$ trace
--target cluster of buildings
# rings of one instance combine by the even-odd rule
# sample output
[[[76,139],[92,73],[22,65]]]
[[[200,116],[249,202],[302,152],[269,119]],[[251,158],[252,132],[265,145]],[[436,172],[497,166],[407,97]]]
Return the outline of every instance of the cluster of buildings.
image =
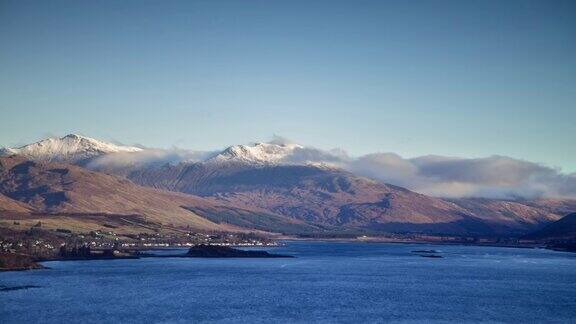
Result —
[[[215,233],[211,234],[190,232],[185,234],[163,233],[145,233],[120,235],[112,231],[93,231],[89,233],[76,234],[69,231],[57,230],[55,231],[36,231],[28,235],[23,235],[8,238],[0,236],[0,252],[20,253],[38,256],[48,256],[56,254],[62,246],[84,246],[96,250],[108,250],[177,247],[191,247],[200,244],[226,246],[275,246],[275,242],[251,233],[245,234]]]

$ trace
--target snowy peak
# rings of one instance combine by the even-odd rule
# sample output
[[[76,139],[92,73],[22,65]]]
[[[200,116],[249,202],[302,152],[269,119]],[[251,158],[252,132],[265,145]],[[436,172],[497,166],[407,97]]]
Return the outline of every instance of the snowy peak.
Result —
[[[48,138],[35,143],[16,148],[9,148],[0,150],[0,155],[21,155],[33,160],[50,161],[79,162],[97,156],[105,154],[121,152],[133,152],[142,151],[139,147],[121,146],[101,141],[91,138],[75,134],[70,134],[60,138]]]
[[[295,144],[256,143],[249,145],[238,145],[229,147],[217,155],[207,161],[222,162],[239,162],[250,163],[273,164],[284,162],[295,150],[303,148],[301,145]]]

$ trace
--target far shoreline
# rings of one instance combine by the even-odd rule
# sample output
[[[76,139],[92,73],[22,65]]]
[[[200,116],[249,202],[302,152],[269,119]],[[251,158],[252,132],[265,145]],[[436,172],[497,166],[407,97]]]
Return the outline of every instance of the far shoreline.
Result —
[[[301,238],[287,237],[276,240],[279,242],[317,242],[340,243],[390,244],[423,245],[452,246],[485,247],[512,248],[523,249],[542,249],[556,252],[571,253],[576,253],[576,250],[557,248],[540,244],[520,244],[516,245],[508,244],[482,243],[456,242],[423,241],[391,240],[387,239],[381,240],[375,239],[333,238]],[[138,259],[151,258],[201,258],[240,259],[255,258],[253,257],[217,257],[189,256],[185,254],[155,255],[144,252],[148,251],[161,250],[165,251],[174,250],[186,250],[181,247],[162,246],[160,247],[151,247],[135,249],[130,250],[138,252],[133,255],[126,255],[111,257],[89,257],[67,258],[52,258],[35,260],[28,267],[8,268],[0,268],[0,272],[35,270],[46,270],[51,269],[42,264],[46,262],[63,261],[91,261],[100,260],[105,261]],[[276,258],[293,257],[291,256],[282,255],[276,256],[271,254],[272,256],[263,258]],[[234,246],[234,251],[238,248],[253,248],[258,246]],[[272,245],[258,248],[275,248],[283,246],[281,245]],[[255,252],[263,251],[262,249]]]
[[[278,238],[277,241],[286,241],[303,242],[307,241],[312,242],[331,242],[354,243],[381,244],[385,243],[396,244],[417,244],[450,245],[473,246],[502,247],[527,249],[546,248],[546,244],[540,243],[521,243],[515,244],[507,243],[485,242],[487,243],[479,242],[444,241],[428,240],[411,240],[395,239],[379,238],[375,237],[367,239],[353,238],[312,238],[290,237],[286,237],[282,238]]]

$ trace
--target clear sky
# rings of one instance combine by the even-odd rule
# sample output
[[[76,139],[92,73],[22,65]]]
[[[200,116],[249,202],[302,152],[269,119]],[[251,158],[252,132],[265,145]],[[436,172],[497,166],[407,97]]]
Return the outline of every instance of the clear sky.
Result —
[[[49,134],[58,135],[74,132],[98,138],[154,147],[176,146],[193,149],[214,149],[234,144],[266,140],[275,134],[321,148],[343,148],[355,156],[371,152],[395,152],[407,157],[429,154],[474,157],[500,154],[560,167],[566,172],[576,172],[576,1],[403,1],[281,1],[273,0],[251,1],[14,1],[0,0],[0,145],[12,146],[33,141]]]

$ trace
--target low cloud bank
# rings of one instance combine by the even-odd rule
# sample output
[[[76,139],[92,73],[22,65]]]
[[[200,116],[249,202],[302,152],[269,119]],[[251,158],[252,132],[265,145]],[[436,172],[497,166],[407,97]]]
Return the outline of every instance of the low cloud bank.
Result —
[[[552,168],[531,162],[498,155],[482,158],[457,158],[431,155],[414,158],[404,158],[394,153],[375,153],[353,158],[343,151],[324,151],[312,148],[298,149],[285,159],[285,163],[323,163],[342,168],[356,174],[407,188],[414,191],[433,196],[453,198],[468,197],[479,197],[509,199],[560,198],[571,198],[576,199],[576,173],[570,174],[562,174],[559,169]]]
[[[433,196],[454,198],[461,197],[477,197],[511,199],[556,198],[576,198],[576,173],[570,174],[561,173],[560,170],[535,163],[503,156],[493,156],[482,158],[456,158],[430,155],[414,158],[404,158],[394,153],[375,153],[353,158],[341,150],[327,151],[309,147],[295,148],[282,162],[292,164],[321,163],[341,168],[361,176],[404,187],[417,192]],[[173,148],[168,150],[156,149],[146,149],[140,152],[111,154],[103,156],[92,162],[89,166],[96,169],[136,167],[155,165],[202,162],[219,153],[218,151],[192,151]],[[277,136],[271,143],[280,145],[290,142]]]
[[[94,169],[115,169],[131,167],[144,167],[156,165],[162,165],[169,164],[173,165],[185,162],[197,162],[202,161],[212,156],[216,152],[206,151],[195,151],[173,148],[171,149],[144,149],[138,152],[115,153],[103,155],[95,159],[89,163],[88,167]]]
[[[429,195],[445,197],[478,197],[511,199],[524,198],[530,199],[537,198],[576,198],[576,174],[563,174],[558,170],[535,163],[502,156],[494,156],[483,158],[453,158],[437,156],[426,156],[409,159],[405,159],[393,153],[378,153],[360,157],[348,165],[348,169],[355,173],[408,188],[415,191]]]

